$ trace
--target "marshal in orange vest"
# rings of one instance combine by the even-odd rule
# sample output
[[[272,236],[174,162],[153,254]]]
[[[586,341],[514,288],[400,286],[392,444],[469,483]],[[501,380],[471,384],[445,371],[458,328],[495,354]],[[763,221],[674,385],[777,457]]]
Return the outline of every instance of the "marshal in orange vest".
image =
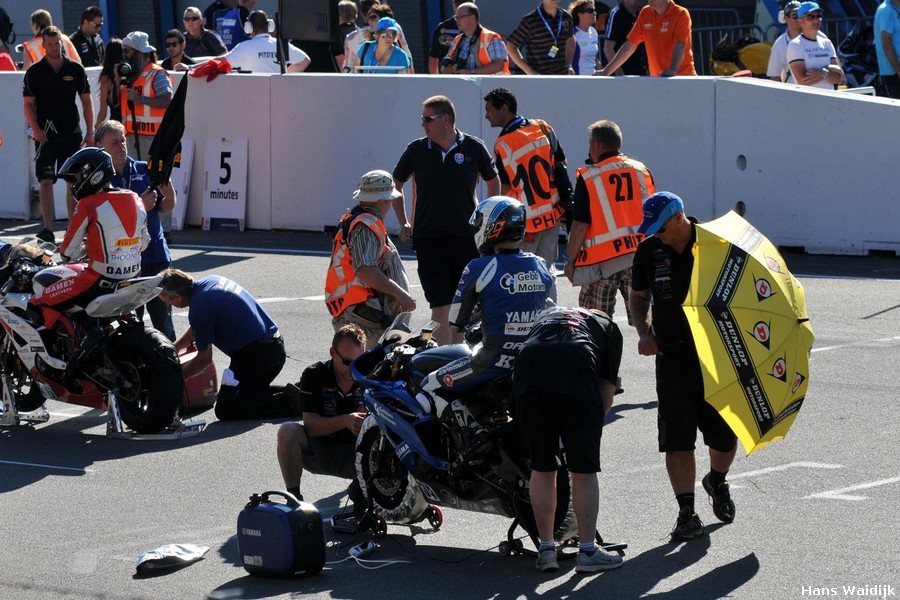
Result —
[[[352,263],[350,249],[347,243],[351,229],[357,226],[367,226],[380,241],[382,249],[379,256],[383,255],[387,248],[385,241],[388,235],[382,220],[373,214],[356,208],[346,213],[339,222],[334,240],[330,266],[327,273],[325,287],[326,305],[332,317],[337,317],[350,307],[364,302],[375,295],[372,290],[357,279],[355,269]]]
[[[156,108],[137,102],[133,102],[135,118],[133,120],[127,97],[127,86],[122,86],[121,95],[122,121],[127,134],[136,134],[144,136],[155,136],[166,110],[165,108]],[[163,76],[171,79],[167,72],[158,65],[150,63],[143,70],[131,86],[139,95],[151,98],[156,96],[153,86],[154,76]],[[137,132],[135,129],[136,121]]]

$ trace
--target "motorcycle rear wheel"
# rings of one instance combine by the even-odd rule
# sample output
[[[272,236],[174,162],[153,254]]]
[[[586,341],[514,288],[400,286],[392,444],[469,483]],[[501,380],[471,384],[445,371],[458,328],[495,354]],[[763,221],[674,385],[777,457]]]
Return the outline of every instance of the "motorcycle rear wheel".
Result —
[[[121,418],[124,423],[137,433],[157,433],[173,423],[184,394],[184,382],[176,350],[170,341],[161,332],[138,323],[129,326],[121,335],[111,341],[110,348],[112,357],[122,376],[117,378],[114,390],[118,399]]]
[[[2,361],[3,369],[9,380],[10,388],[14,398],[16,410],[20,412],[31,412],[41,407],[45,402],[39,388],[24,365],[8,339],[3,337]]]
[[[388,440],[383,438],[380,428],[373,416],[369,416],[364,421],[357,439],[356,462],[357,478],[366,497],[371,496],[374,511],[389,522],[403,524],[417,522],[429,505],[417,483],[397,456]]]
[[[577,527],[574,511],[571,500],[571,486],[568,471],[564,468],[557,470],[557,496],[556,511],[554,517],[554,538],[558,543],[570,538],[576,533]],[[538,534],[537,527],[529,495],[527,493],[515,496],[515,512],[520,525],[532,538],[537,539]]]

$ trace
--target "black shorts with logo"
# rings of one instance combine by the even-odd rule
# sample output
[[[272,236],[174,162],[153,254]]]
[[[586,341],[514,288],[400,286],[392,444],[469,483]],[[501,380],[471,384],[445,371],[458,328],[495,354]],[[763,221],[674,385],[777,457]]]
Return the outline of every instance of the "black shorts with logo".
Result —
[[[81,148],[82,138],[79,133],[51,138],[43,145],[35,141],[35,171],[37,180],[40,181],[49,179],[55,182],[57,178],[56,174],[66,160],[74,154]]]
[[[418,274],[426,298],[431,308],[450,305],[461,279],[463,271],[468,263],[479,256],[473,237],[444,236],[440,237],[414,238],[414,246],[418,261]]]

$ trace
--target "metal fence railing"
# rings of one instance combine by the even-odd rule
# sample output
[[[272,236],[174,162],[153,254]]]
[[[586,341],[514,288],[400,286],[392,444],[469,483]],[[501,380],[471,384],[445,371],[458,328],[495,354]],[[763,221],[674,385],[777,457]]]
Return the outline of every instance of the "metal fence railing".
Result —
[[[743,22],[737,10],[732,8],[690,8],[692,28],[723,27],[729,27],[743,24]]]
[[[715,27],[693,27],[692,34],[692,48],[694,56],[695,69],[699,75],[714,75],[710,70],[710,57],[713,51],[720,42],[731,44],[745,37],[752,37],[762,41],[766,41],[766,34],[759,26],[743,24]]]

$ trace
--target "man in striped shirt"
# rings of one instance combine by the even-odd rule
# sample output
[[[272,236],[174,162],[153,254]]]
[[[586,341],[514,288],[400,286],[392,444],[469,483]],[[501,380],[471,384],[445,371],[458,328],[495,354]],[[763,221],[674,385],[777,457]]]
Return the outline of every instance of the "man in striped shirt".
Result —
[[[507,38],[506,44],[510,60],[526,74],[558,75],[575,74],[571,66],[575,51],[574,22],[569,13],[559,8],[559,0],[542,0],[541,4],[534,11],[524,15],[518,26]],[[524,57],[519,48],[526,45]]]

